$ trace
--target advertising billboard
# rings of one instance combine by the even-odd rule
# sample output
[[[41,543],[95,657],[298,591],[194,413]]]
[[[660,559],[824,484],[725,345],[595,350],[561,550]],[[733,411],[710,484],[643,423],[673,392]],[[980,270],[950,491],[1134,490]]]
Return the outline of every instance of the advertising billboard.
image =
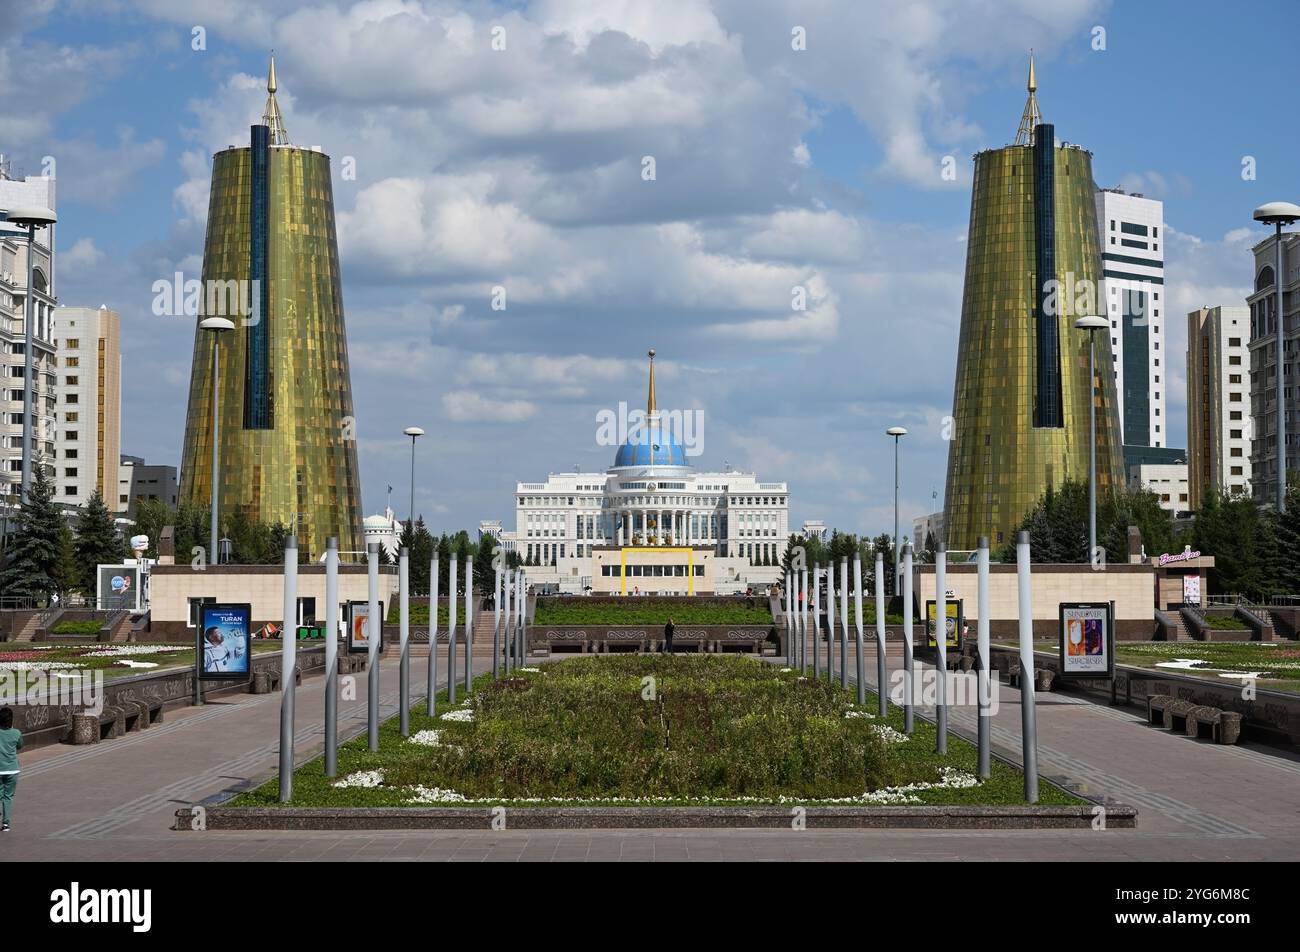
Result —
[[[961,650],[964,621],[963,603],[961,599],[951,599],[945,601],[946,617],[946,650]],[[926,638],[925,647],[938,650],[935,638],[935,623],[938,603],[934,600],[927,600],[926,605]]]
[[[247,680],[251,675],[251,604],[217,604],[213,603],[201,605],[197,652],[198,673],[201,680]]]
[[[123,609],[138,611],[140,607],[140,569],[139,565],[109,564],[98,564],[97,569],[97,608],[110,610]]]
[[[347,649],[349,654],[369,653],[369,633],[368,629],[369,613],[369,602],[364,600],[348,601],[348,626]],[[379,606],[379,643],[378,650],[382,653],[384,646],[382,625],[384,603],[380,601]]]
[[[1059,603],[1060,619],[1060,675],[1065,678],[1091,678],[1108,679],[1114,677],[1113,622],[1110,603]]]

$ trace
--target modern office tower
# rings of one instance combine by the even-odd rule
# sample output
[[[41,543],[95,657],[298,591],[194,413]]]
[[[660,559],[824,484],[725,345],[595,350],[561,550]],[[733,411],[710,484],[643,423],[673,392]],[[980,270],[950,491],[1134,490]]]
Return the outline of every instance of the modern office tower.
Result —
[[[2,220],[8,210],[30,207],[55,209],[55,179],[44,176],[12,177],[10,163],[0,154],[0,504],[16,505],[21,493],[22,441],[24,428],[25,316],[27,289],[27,229]],[[53,478],[55,468],[56,392],[55,350],[51,332],[51,313],[57,303],[55,287],[55,226],[37,228],[33,248],[33,413],[32,467],[41,466]]]
[[[1110,340],[1122,441],[1125,447],[1166,447],[1170,445],[1165,396],[1168,378],[1168,343],[1163,309],[1164,289],[1163,246],[1163,203],[1117,188],[1097,190],[1095,199],[1103,270],[1101,296],[1104,306],[1103,314],[1111,321]],[[1130,451],[1125,449],[1125,462],[1130,462]]]
[[[52,314],[52,333],[57,351],[57,430],[55,436],[55,491],[58,502],[81,507],[98,490],[110,511],[117,511],[121,416],[121,372],[120,319],[117,313],[102,305],[99,309],[80,307],[57,307]]]
[[[1272,505],[1276,498],[1278,473],[1276,367],[1276,237],[1270,236],[1254,246],[1254,291],[1246,298],[1250,313],[1249,340],[1249,397],[1252,422],[1250,455],[1251,491],[1257,502]],[[1288,475],[1300,472],[1300,402],[1295,375],[1298,371],[1296,356],[1300,347],[1300,234],[1283,232],[1283,289],[1286,300],[1285,330],[1284,389],[1286,410],[1286,455]]]
[[[321,152],[289,145],[275,96],[276,79],[273,59],[268,74],[268,98],[261,123],[252,126],[250,146],[227,148],[214,156],[203,270],[203,318],[218,316],[233,320],[235,330],[220,332],[196,328],[180,485],[181,502],[207,508],[210,500],[214,337],[220,333],[219,452],[218,502],[222,515],[240,511],[252,521],[290,526],[310,559],[321,555],[330,536],[337,536],[342,552],[361,552],[362,534],[359,476],[329,157]]]
[[[1213,490],[1226,495],[1250,492],[1252,480],[1251,455],[1252,424],[1249,338],[1251,325],[1251,308],[1243,306],[1203,307],[1188,314],[1187,389],[1188,451],[1190,508],[1198,509],[1207,493]]]
[[[1040,120],[1032,60],[1028,100],[1014,144],[976,154],[944,513],[946,543],[950,550],[973,550],[983,535],[995,546],[1004,544],[1049,486],[1089,478],[1090,400],[1097,408],[1096,458],[1099,495],[1123,484],[1111,349],[1103,337],[1096,340],[1096,382],[1088,380],[1089,336],[1073,325],[1080,316],[1096,316],[1102,305],[1096,300],[1101,271],[1091,154],[1079,146],[1056,141],[1054,126]]]
[[[118,486],[117,511],[134,516],[136,504],[145,501],[161,501],[173,509],[177,507],[179,500],[177,470],[174,466],[158,464],[148,464],[143,458],[122,454],[118,468]]]

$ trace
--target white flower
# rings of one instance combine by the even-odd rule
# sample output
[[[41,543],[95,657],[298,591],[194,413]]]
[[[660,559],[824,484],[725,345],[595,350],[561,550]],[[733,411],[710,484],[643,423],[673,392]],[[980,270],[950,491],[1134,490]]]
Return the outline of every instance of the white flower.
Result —
[[[116,663],[131,668],[156,668],[160,666],[157,662],[136,661],[129,659],[121,659]]]
[[[863,710],[852,709],[845,711],[845,718],[863,718],[874,719],[876,715]]]
[[[174,653],[188,649],[183,647],[166,645],[116,645],[85,652],[82,657],[121,657],[135,655],[149,655]]]
[[[534,667],[522,667],[516,670],[529,673],[541,673],[542,669]]]
[[[781,674],[782,673],[788,673],[792,671],[793,669],[789,667],[784,667],[780,669]]]
[[[419,745],[431,747],[435,747],[440,746],[440,739],[442,732],[435,730],[424,730],[416,733],[409,738],[409,742]]]
[[[411,788],[415,795],[406,802],[411,803],[433,803],[466,802],[466,797],[452,790],[435,787],[430,788],[420,785],[416,785]]]
[[[83,668],[81,664],[67,662],[49,661],[9,661],[0,663],[0,670],[23,671],[32,670],[30,671]]]
[[[465,722],[473,721],[474,715],[472,710],[464,709],[456,709],[441,715],[441,719],[446,721]]]
[[[908,735],[898,731],[886,725],[871,725],[873,731],[884,740],[889,743],[894,744],[905,743],[910,739]]]
[[[333,783],[332,786],[339,788],[377,788],[383,784],[384,772],[381,768],[376,770],[362,771],[351,774],[344,778]]]

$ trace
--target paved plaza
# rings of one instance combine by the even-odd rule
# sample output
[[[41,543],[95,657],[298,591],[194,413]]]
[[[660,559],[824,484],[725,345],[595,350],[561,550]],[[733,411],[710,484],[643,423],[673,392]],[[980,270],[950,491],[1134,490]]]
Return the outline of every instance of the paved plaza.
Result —
[[[1300,757],[1254,744],[1219,746],[1148,727],[1136,713],[1056,692],[1038,695],[1039,771],[1139,808],[1138,829],[1127,831],[995,831],[707,830],[622,831],[236,832],[177,833],[169,829],[174,812],[243,782],[265,779],[277,766],[279,694],[230,696],[201,707],[170,711],[164,724],[89,747],[47,746],[24,754],[14,830],[0,839],[0,856],[7,860],[245,860],[249,859],[490,860],[1024,860],[1068,858],[1086,860],[1281,860],[1300,856]],[[301,762],[320,753],[323,680],[307,677],[298,691],[297,753]],[[996,751],[1019,762],[1019,693],[1003,684],[992,736]],[[341,732],[348,737],[365,726],[365,678],[358,678],[358,700],[340,704]],[[381,678],[381,712],[385,718],[397,712],[397,665],[386,661]],[[974,712],[963,709],[950,712],[950,723],[957,730],[974,731]],[[423,683],[424,658],[414,658],[412,684]],[[902,660],[890,654],[891,671]]]

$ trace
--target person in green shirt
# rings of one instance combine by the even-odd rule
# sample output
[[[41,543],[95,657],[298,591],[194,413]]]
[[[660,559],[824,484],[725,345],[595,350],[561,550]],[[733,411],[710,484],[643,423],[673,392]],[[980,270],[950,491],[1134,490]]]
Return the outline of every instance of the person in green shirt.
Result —
[[[0,832],[8,832],[19,771],[17,752],[23,745],[23,738],[21,732],[13,728],[13,712],[10,707],[0,708]]]

